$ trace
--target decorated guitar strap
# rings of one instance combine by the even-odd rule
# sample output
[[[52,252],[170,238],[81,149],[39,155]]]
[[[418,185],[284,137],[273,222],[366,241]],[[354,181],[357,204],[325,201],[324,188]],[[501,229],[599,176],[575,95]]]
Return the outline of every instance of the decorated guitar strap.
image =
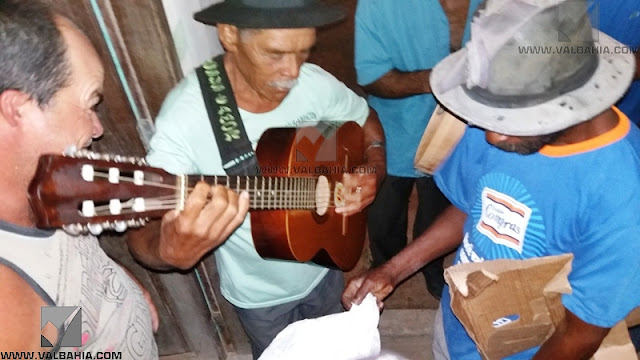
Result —
[[[200,67],[195,70],[197,74],[204,101],[219,150],[225,172],[229,175],[259,175],[259,169],[256,155],[247,136],[228,77],[223,64],[223,54],[207,61]]]

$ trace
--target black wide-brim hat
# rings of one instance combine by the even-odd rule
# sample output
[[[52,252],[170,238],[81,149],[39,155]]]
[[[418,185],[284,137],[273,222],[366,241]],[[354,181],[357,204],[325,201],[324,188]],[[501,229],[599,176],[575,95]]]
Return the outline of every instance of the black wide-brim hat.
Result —
[[[205,24],[214,25],[219,23],[230,24],[240,28],[270,29],[281,28],[301,28],[318,27],[330,24],[343,19],[346,14],[338,7],[325,5],[318,0],[227,0],[221,3],[215,4],[195,14],[194,19]]]

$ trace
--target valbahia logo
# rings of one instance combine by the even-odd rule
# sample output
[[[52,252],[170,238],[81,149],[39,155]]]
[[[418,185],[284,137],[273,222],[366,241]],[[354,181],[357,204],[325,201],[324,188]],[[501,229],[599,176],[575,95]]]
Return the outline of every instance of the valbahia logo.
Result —
[[[82,311],[81,307],[67,306],[42,306],[41,309],[41,347],[82,347],[82,341],[81,330],[82,322]],[[51,323],[58,331],[58,335],[57,342],[51,341],[53,339],[47,339],[42,333],[48,323]]]
[[[336,137],[334,136],[341,123],[333,121],[321,121],[319,122],[298,122],[295,141],[295,160],[298,162],[333,162],[337,160],[337,148],[338,146]]]

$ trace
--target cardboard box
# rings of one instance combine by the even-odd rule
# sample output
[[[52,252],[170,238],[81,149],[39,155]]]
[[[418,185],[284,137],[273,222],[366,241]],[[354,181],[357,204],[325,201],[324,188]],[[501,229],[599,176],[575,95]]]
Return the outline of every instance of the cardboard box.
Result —
[[[561,302],[561,295],[572,291],[567,277],[571,269],[572,254],[535,258],[524,260],[498,260],[455,265],[445,270],[445,279],[450,286],[451,306],[454,312],[478,347],[483,358],[489,360],[500,359],[543,343],[551,336],[564,317],[564,308]],[[610,333],[592,359],[638,360],[623,320]]]

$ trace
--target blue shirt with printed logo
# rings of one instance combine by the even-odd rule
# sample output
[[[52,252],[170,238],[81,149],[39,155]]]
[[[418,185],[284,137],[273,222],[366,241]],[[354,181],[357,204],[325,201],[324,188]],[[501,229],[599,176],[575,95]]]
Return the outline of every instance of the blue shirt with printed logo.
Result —
[[[602,327],[611,327],[621,320],[634,308],[640,305],[640,200],[640,131],[619,111],[620,123],[607,133],[582,143],[563,146],[545,146],[540,152],[527,156],[503,151],[487,143],[483,131],[477,128],[469,128],[449,159],[435,175],[436,183],[452,203],[468,215],[464,227],[464,240],[457,253],[455,263],[474,262],[497,259],[522,259],[567,253],[575,255],[569,278],[573,293],[561,296],[564,306],[585,322]],[[443,319],[448,348],[452,359],[480,359],[477,348],[451,310],[449,292],[445,289],[442,299]],[[507,359],[530,359],[538,349],[533,348],[512,356]]]

